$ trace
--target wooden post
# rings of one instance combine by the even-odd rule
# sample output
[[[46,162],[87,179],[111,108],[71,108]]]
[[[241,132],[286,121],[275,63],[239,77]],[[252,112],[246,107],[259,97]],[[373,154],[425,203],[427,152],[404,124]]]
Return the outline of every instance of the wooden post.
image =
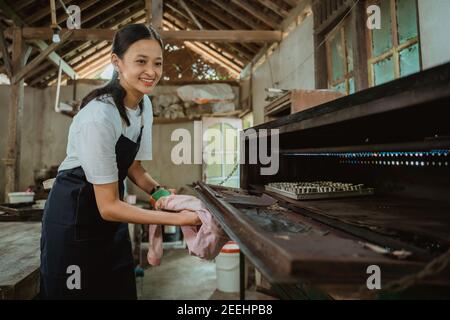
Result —
[[[11,84],[11,91],[8,112],[8,138],[7,157],[5,161],[5,198],[6,200],[9,192],[17,191],[19,184],[20,167],[21,127],[21,122],[23,111],[24,80],[19,81],[19,82]],[[14,28],[13,34],[12,67],[13,74],[19,71],[24,63],[22,31],[20,28]]]
[[[315,89],[327,89],[328,87],[327,62],[326,47],[322,44],[325,38],[323,34],[314,33],[314,47],[316,48],[314,53],[315,57]]]
[[[353,35],[351,40],[353,44],[353,53],[355,76],[355,91],[359,91],[368,88],[369,85],[368,80],[368,63],[367,65],[368,57],[366,47],[366,14],[364,1],[357,4],[352,13],[351,22],[352,23]]]
[[[145,0],[145,6],[146,18],[146,22],[147,24],[151,24],[152,22],[152,0]]]
[[[159,31],[161,31],[163,27],[163,0],[152,0],[152,25]]]

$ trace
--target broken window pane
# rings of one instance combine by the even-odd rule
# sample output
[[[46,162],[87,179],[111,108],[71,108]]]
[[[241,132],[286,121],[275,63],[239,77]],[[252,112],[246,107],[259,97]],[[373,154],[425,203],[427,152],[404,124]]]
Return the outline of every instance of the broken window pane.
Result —
[[[400,76],[404,76],[415,73],[420,71],[419,50],[418,44],[414,45],[404,49],[400,52]]]
[[[351,94],[355,92],[355,88],[354,77],[353,77],[349,79],[349,94]]]
[[[353,69],[353,52],[352,37],[352,33],[351,24],[349,23],[347,23],[345,27],[345,38],[346,42],[347,58],[347,72],[351,72]]]
[[[344,75],[344,51],[342,45],[341,32],[337,32],[330,39],[331,58],[332,72],[332,81],[342,78]]]
[[[376,57],[388,51],[392,48],[392,36],[391,19],[390,0],[383,0],[379,3],[381,11],[381,29],[372,29],[372,56]]]
[[[347,93],[346,90],[346,88],[345,81],[336,85],[332,86],[332,90],[333,89],[337,91],[339,91],[345,94]]]
[[[397,12],[398,37],[399,44],[402,44],[413,38],[417,37],[418,33],[417,28],[417,19],[416,0],[396,0]]]
[[[373,77],[374,77],[373,81],[375,85],[379,85],[392,80],[394,79],[394,67],[393,56],[390,56],[389,58],[382,60],[378,62],[373,65]]]

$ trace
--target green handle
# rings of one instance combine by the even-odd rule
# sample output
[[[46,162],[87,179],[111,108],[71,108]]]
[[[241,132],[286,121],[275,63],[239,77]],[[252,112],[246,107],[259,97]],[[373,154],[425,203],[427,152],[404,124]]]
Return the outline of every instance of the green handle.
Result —
[[[156,201],[160,199],[160,198],[164,196],[168,196],[172,194],[171,193],[169,190],[162,188],[160,188],[151,195],[154,200]]]

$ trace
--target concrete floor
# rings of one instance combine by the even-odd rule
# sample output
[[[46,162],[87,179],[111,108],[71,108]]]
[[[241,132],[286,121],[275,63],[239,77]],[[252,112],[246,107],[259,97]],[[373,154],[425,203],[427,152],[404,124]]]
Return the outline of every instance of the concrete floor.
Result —
[[[139,299],[147,300],[148,299],[155,300],[159,299],[176,300],[180,299],[195,300],[204,300],[209,299],[216,289],[216,278],[215,265],[214,261],[208,261],[189,255],[187,249],[171,249],[165,250],[161,265],[157,267],[148,267],[145,271],[145,277],[137,279],[138,295]]]
[[[148,267],[143,278],[137,278],[138,299],[144,300],[239,300],[239,293],[226,293],[217,290],[215,261],[208,261],[189,255],[187,249],[171,249],[165,250],[161,265],[157,267]],[[271,300],[275,298],[259,292],[257,292],[252,288],[246,290],[246,299],[253,300]]]

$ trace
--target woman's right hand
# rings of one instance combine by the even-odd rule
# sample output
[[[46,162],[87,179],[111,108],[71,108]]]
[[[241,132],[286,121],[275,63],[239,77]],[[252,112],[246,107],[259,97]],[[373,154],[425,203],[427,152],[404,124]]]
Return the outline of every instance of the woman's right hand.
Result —
[[[201,225],[202,223],[202,222],[195,211],[185,210],[183,210],[178,213],[184,216],[182,217],[185,218],[186,222],[185,220],[182,225],[190,225],[194,226]]]

